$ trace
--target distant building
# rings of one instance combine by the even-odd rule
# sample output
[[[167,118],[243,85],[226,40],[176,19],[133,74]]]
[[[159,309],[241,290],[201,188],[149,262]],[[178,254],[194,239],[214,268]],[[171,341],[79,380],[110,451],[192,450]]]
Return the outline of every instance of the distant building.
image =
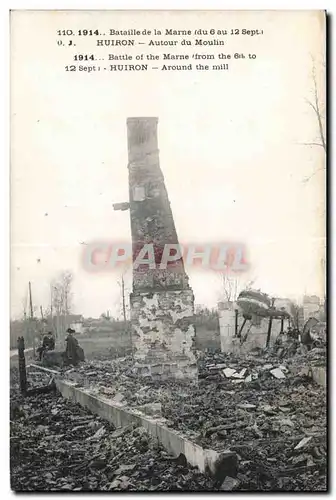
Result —
[[[276,309],[284,311],[291,315],[293,314],[293,301],[287,298],[275,298],[274,300],[274,304],[273,304]]]
[[[304,322],[308,321],[309,318],[313,318],[319,319],[322,311],[324,309],[323,304],[321,306],[321,301],[319,297],[315,295],[309,296],[305,295],[303,298],[303,308]]]
[[[257,348],[264,348],[266,345],[270,321],[270,316],[272,316],[271,329],[269,341],[272,346],[281,331],[285,331],[289,326],[293,319],[293,303],[290,299],[284,298],[272,298],[258,290],[253,290],[249,289],[240,293],[236,302],[219,302],[218,308],[221,348],[222,352],[247,352],[252,349]]]
[[[84,329],[83,328],[84,319],[82,315],[69,314],[67,318],[67,322],[70,328],[74,329],[77,333],[83,333]]]

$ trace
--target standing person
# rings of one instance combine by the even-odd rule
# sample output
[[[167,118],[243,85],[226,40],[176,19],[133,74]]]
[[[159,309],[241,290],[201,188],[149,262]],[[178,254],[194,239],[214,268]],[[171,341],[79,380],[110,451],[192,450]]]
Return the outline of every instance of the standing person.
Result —
[[[74,336],[75,330],[68,328],[67,331],[68,335],[66,339],[66,344],[67,344],[65,353],[67,359],[70,364],[76,365],[79,361],[77,351],[78,346],[78,342],[76,338]]]
[[[48,338],[48,350],[54,350],[55,348],[55,339],[51,331],[49,331],[47,336]]]

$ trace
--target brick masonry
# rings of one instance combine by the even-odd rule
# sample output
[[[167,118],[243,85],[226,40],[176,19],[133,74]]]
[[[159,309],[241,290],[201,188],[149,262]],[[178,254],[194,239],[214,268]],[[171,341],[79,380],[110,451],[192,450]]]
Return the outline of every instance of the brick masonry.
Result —
[[[195,328],[193,323],[194,303],[194,297],[191,289],[177,291],[170,290],[151,293],[147,292],[132,293],[131,298],[132,342],[135,348],[136,370],[140,375],[158,377],[162,378],[193,379],[197,378],[196,358],[194,353],[195,347]]]

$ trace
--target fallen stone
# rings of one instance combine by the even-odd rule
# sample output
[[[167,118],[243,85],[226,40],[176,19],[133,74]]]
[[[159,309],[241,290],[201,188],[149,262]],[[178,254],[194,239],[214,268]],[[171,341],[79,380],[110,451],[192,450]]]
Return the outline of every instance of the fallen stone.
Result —
[[[132,426],[126,426],[128,427],[123,427],[119,428],[112,432],[111,437],[116,438],[122,437],[123,435],[132,430]]]
[[[111,482],[108,489],[111,490],[119,488],[119,487],[121,483],[119,480],[113,480],[115,481]]]
[[[308,437],[306,437],[301,440],[296,446],[294,449],[295,450],[297,450],[303,448],[312,438],[312,436]]]
[[[304,454],[302,455],[301,455],[294,457],[292,461],[293,465],[303,464],[307,460],[308,456]]]
[[[162,408],[161,403],[150,403],[140,406],[139,405],[136,409],[143,413],[147,415],[156,416],[161,416],[162,414]]]
[[[215,470],[214,479],[221,485],[227,476],[232,477],[236,477],[238,472],[238,457],[236,453],[232,452],[226,452],[221,455],[216,462],[215,466]]]
[[[261,410],[265,413],[270,415],[274,415],[276,413],[276,409],[273,406],[269,405],[263,405],[261,408]]]
[[[238,404],[237,407],[243,409],[255,409],[256,407],[257,406],[252,404],[246,403],[240,403],[242,404]]]
[[[307,366],[308,367],[304,367],[297,373],[299,377],[308,376],[311,374],[311,368]]]
[[[240,483],[238,479],[233,478],[229,476],[227,476],[222,484],[220,488],[220,490],[225,491],[231,491],[235,489],[239,486]]]
[[[187,460],[184,454],[182,453],[180,453],[178,457],[175,460],[175,461],[177,464],[182,466],[185,467],[187,466]]]
[[[283,412],[290,412],[291,410],[291,408],[286,406],[279,406],[279,409]]]
[[[248,383],[252,381],[252,377],[253,376],[249,375],[245,378],[245,382]]]
[[[125,398],[123,394],[119,393],[117,393],[114,397],[112,401],[114,403],[125,403]]]
[[[135,464],[131,464],[127,465],[121,464],[117,470],[113,472],[113,475],[119,476],[121,474],[127,471],[131,471],[135,468]]]
[[[226,378],[230,378],[232,377],[235,372],[236,374],[236,370],[229,368],[225,368],[223,371],[224,374]]]
[[[270,370],[270,372],[274,377],[278,379],[282,379],[286,378],[286,377],[282,371],[281,372],[280,368],[276,368],[272,370]]]
[[[279,421],[280,425],[287,426],[294,428],[294,423],[289,419],[282,419],[280,420]]]
[[[263,438],[263,434],[257,425],[257,423],[255,422],[252,428],[257,436],[260,438]]]
[[[107,464],[107,460],[104,458],[98,458],[100,459],[93,460],[93,461],[89,463],[89,467],[96,469],[103,469],[105,468]]]
[[[99,438],[103,437],[106,432],[106,431],[105,427],[101,427],[90,439],[94,440],[95,439],[101,439]]]
[[[100,392],[101,392],[107,395],[112,395],[116,392],[115,391],[114,389],[103,386],[101,387],[100,388]]]
[[[273,367],[273,365],[271,364],[266,364],[261,368],[264,370],[271,370]]]

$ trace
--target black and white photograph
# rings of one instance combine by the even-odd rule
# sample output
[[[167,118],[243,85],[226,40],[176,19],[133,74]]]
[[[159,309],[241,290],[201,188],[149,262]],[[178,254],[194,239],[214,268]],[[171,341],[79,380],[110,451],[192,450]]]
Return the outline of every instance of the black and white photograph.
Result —
[[[10,11],[10,486],[13,492],[90,492],[319,493],[328,491],[327,390],[328,366],[326,197],[327,189],[327,102],[326,10],[30,10]]]

